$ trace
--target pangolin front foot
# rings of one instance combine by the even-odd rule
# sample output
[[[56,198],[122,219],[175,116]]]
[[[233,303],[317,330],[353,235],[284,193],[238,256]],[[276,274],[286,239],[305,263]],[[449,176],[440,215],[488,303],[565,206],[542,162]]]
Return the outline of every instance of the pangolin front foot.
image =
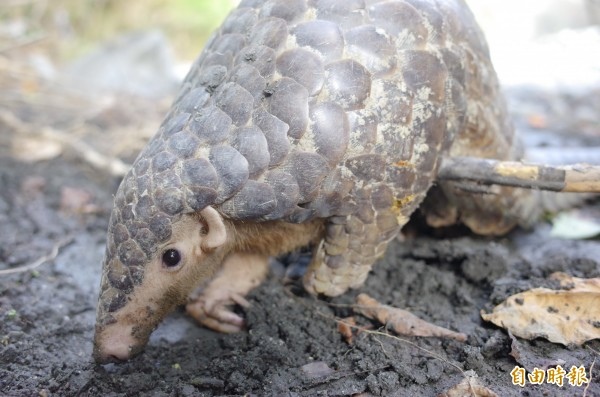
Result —
[[[228,333],[238,332],[245,329],[245,321],[243,317],[233,311],[233,307],[237,305],[248,307],[249,303],[244,297],[262,282],[268,273],[268,258],[260,255],[235,253],[229,255],[224,262],[222,267],[211,282],[192,297],[186,306],[186,312],[204,326],[219,332]]]

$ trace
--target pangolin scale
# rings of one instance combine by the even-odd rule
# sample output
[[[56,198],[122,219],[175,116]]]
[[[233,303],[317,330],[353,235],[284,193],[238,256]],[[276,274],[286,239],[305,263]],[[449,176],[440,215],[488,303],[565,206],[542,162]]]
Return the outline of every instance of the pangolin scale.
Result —
[[[217,30],[191,68],[172,107],[156,135],[143,150],[118,188],[110,221],[98,311],[97,335],[118,320],[116,314],[134,300],[130,296],[143,285],[148,264],[173,236],[172,224],[186,214],[195,214],[210,206],[230,225],[256,225],[257,234],[265,224],[301,224],[323,220],[313,259],[304,281],[308,291],[334,296],[361,285],[378,257],[427,196],[422,208],[432,226],[462,222],[479,234],[502,234],[521,219],[526,192],[503,187],[488,195],[469,194],[449,182],[434,185],[441,156],[465,156],[517,160],[522,154],[515,139],[484,38],[464,0],[243,0]],[[159,316],[138,328],[153,328],[160,320]],[[144,340],[153,329],[133,330]],[[156,305],[173,299],[155,296]],[[157,311],[148,309],[149,318]]]

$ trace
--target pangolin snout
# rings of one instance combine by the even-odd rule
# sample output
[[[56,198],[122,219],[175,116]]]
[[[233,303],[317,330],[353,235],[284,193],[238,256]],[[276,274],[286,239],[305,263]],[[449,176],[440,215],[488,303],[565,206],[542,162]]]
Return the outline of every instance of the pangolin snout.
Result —
[[[115,362],[122,362],[128,360],[142,351],[147,341],[140,341],[135,339],[131,333],[131,327],[120,327],[117,325],[110,325],[102,329],[97,328],[94,341],[94,347],[93,356],[95,361],[100,364]]]
[[[97,363],[102,364],[118,362],[127,361],[130,357],[130,346],[123,344],[114,345],[98,347],[94,349],[94,358]]]

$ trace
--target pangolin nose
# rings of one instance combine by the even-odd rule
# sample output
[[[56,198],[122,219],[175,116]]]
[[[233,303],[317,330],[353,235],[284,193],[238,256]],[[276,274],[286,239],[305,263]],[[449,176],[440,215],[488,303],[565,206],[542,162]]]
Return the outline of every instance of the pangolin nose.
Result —
[[[133,351],[141,350],[141,346],[135,346],[140,344],[131,334],[131,327],[113,324],[105,328],[97,328],[94,340],[94,351],[93,353],[95,361],[99,363],[120,362],[130,359],[134,355]]]
[[[131,356],[131,352],[132,350],[130,345],[126,343],[113,343],[115,342],[103,346],[99,346],[95,349],[95,353],[94,355],[96,362],[103,364],[106,363],[116,362],[120,362],[128,360]]]

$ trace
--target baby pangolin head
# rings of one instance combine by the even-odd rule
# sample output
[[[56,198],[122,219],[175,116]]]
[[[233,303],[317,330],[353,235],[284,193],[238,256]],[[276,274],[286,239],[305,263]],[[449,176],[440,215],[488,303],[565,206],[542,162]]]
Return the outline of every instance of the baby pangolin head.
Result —
[[[183,303],[193,288],[212,275],[225,256],[226,227],[222,217],[213,207],[208,206],[200,211],[169,214],[161,210],[149,196],[147,191],[141,195],[133,194],[128,197],[124,187],[132,176],[128,174],[115,197],[115,206],[111,215],[97,311],[96,331],[94,341],[94,359],[101,363],[128,359],[140,352],[146,344],[151,333],[168,313],[178,304]]]

